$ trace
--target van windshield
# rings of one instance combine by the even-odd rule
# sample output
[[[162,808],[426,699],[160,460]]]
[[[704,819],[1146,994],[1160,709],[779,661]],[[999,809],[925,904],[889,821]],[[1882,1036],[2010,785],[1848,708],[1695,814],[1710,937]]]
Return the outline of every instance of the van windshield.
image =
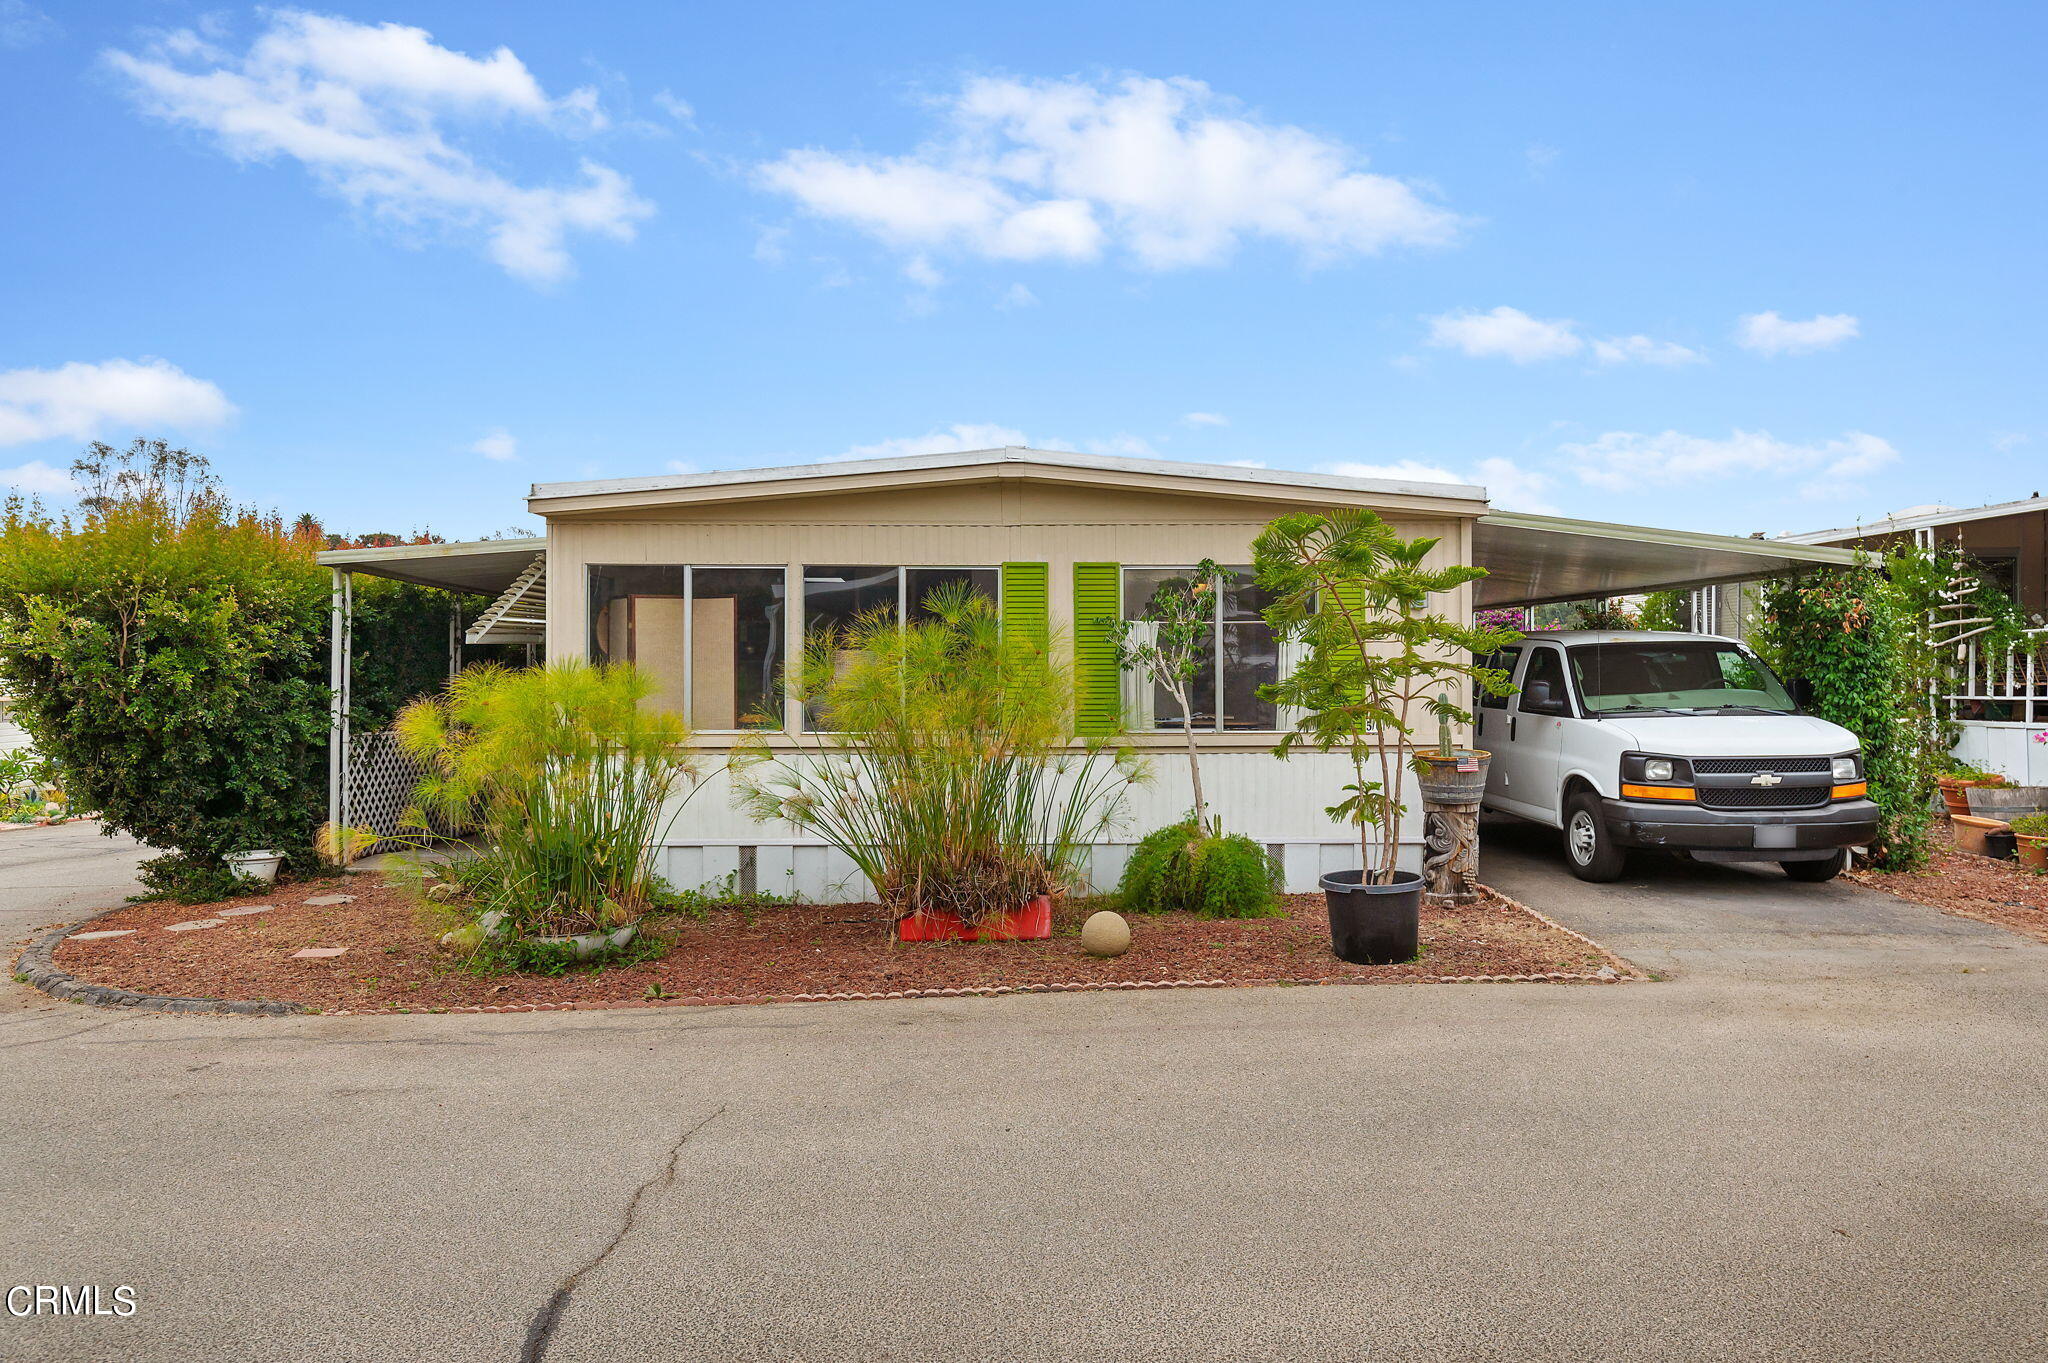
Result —
[[[1797,709],[1784,686],[1760,660],[1734,644],[1709,641],[1643,641],[1582,645],[1569,649],[1572,671],[1588,713],[1789,714]]]

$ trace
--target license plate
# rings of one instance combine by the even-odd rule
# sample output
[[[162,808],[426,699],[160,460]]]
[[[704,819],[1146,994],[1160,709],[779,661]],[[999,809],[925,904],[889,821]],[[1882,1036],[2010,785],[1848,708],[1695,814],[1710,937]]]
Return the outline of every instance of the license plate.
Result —
[[[1792,849],[1796,847],[1796,828],[1790,825],[1758,826],[1754,831],[1754,846],[1761,849]]]

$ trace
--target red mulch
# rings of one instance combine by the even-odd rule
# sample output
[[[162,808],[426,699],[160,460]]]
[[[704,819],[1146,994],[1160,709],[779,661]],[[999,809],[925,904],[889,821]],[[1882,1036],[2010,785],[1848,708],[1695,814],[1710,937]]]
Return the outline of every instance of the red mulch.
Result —
[[[1938,845],[1925,868],[1911,872],[1856,871],[1849,874],[1857,882],[1954,915],[1988,922],[2048,943],[2048,875],[2011,861],[1989,858]]]
[[[1383,967],[1350,966],[1331,955],[1321,895],[1289,896],[1285,916],[1252,920],[1203,920],[1180,914],[1134,917],[1134,947],[1122,957],[1098,960],[1080,950],[1078,928],[1095,904],[1057,905],[1053,938],[1039,942],[897,944],[881,908],[871,904],[719,908],[702,919],[674,915],[647,925],[670,944],[662,959],[557,975],[478,976],[463,969],[407,892],[355,876],[339,889],[357,896],[351,904],[309,908],[302,900],[338,892],[334,882],[282,886],[270,896],[211,905],[137,904],[92,923],[90,930],[138,928],[133,936],[58,945],[56,964],[82,979],[160,995],[291,1001],[322,1009],[439,1008],[640,1001],[656,983],[664,996],[756,1001],[764,996],[1096,982],[1184,980],[1243,982],[1338,979],[1393,983],[1462,976],[1596,973],[1617,959],[1504,900],[1424,913],[1422,961]],[[164,926],[257,902],[277,906],[268,913],[227,919],[220,927],[171,934]],[[341,957],[300,961],[289,954],[306,946],[348,947]]]

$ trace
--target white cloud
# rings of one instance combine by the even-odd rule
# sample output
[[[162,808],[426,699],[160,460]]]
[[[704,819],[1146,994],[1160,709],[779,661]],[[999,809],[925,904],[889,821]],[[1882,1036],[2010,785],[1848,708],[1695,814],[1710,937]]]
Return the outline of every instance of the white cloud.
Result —
[[[1426,318],[1430,328],[1428,345],[1456,349],[1473,358],[1504,357],[1518,364],[1567,357],[1577,353],[1585,347],[1571,320],[1546,320],[1535,318],[1515,308],[1503,306],[1484,313],[1467,310]]]
[[[1112,251],[1149,270],[1217,264],[1248,240],[1277,241],[1313,263],[1378,252],[1389,246],[1442,244],[1454,235],[1460,220],[1405,181],[1364,170],[1364,157],[1344,144],[1293,126],[1264,122],[1196,80],[1130,76],[1110,87],[1080,80],[973,79],[932,105],[942,127],[933,141],[902,157],[797,149],[757,168],[760,181],[818,216],[843,222],[905,252],[945,251],[997,260],[1096,261]]]
[[[1787,320],[1774,311],[1741,316],[1735,338],[1742,347],[1767,355],[1798,354],[1831,348],[1859,335],[1860,325],[1857,317],[1847,314],[1819,315],[1805,321]]]
[[[1544,496],[1552,480],[1547,476],[1521,467],[1506,459],[1495,457],[1482,459],[1470,475],[1439,465],[1408,459],[1388,464],[1342,462],[1323,466],[1321,470],[1338,476],[1423,483],[1440,483],[1474,485],[1486,488],[1492,505],[1502,509],[1549,515],[1558,510]]]
[[[663,89],[654,95],[653,102],[679,124],[689,128],[695,129],[695,110],[690,104],[667,89]]]
[[[928,290],[935,289],[944,282],[944,276],[922,255],[910,259],[902,266],[902,272],[905,277],[921,289]]]
[[[1531,179],[1542,180],[1556,163],[1561,154],[1557,148],[1543,143],[1530,143],[1525,150],[1525,162]]]
[[[1193,427],[1218,427],[1230,425],[1227,416],[1215,413],[1197,411],[1185,414],[1181,419],[1184,424]]]
[[[499,427],[493,429],[469,447],[470,451],[493,461],[512,461],[518,459],[518,442],[506,429]]]
[[[680,474],[691,474],[697,472],[696,466],[688,462],[680,460],[668,460],[665,465],[666,470],[671,473]]]
[[[69,494],[76,490],[68,470],[54,467],[41,460],[36,460],[8,469],[0,469],[0,484],[18,492],[29,493]]]
[[[1698,437],[1670,430],[1660,433],[1608,432],[1592,442],[1560,445],[1559,449],[1580,481],[1617,492],[1704,482],[1711,479],[1806,479],[1800,490],[1806,493],[1831,491],[1897,461],[1899,455],[1889,442],[1864,432],[1848,431],[1838,438],[1808,445],[1781,441],[1764,432],[1735,431],[1727,438]]]
[[[1021,283],[1012,283],[999,300],[997,306],[1004,311],[1037,306],[1040,300],[1028,287]]]
[[[851,447],[838,459],[861,459],[899,457],[1029,445],[1022,431],[996,425],[963,423],[932,431],[922,436],[892,439]]]
[[[1661,341],[1639,334],[1629,336],[1596,340],[1592,343],[1596,359],[1605,364],[1635,362],[1663,366],[1677,366],[1704,361],[1704,356],[1700,352],[1673,342]]]
[[[107,428],[204,428],[223,424],[236,412],[216,384],[195,378],[163,360],[150,358],[139,362],[119,359],[98,363],[71,362],[53,369],[19,369],[0,373],[0,446],[57,438],[91,439]]]
[[[1269,467],[1265,461],[1245,459],[1224,461],[1226,466],[1253,469],[1263,469]]]
[[[27,48],[60,33],[59,26],[44,12],[23,0],[0,0],[0,48],[15,49]]]
[[[608,122],[588,86],[552,99],[507,47],[479,59],[438,46],[425,30],[389,23],[372,25],[290,10],[265,11],[270,25],[239,58],[188,29],[170,33],[141,54],[109,50],[105,60],[131,83],[133,95],[149,113],[211,133],[237,160],[266,161],[281,155],[298,160],[327,189],[388,222],[483,236],[487,256],[510,273],[535,284],[559,280],[574,272],[566,241],[577,232],[630,240],[636,222],[654,210],[617,171],[583,158],[578,181],[552,186],[525,185],[494,170],[450,140],[455,127],[497,126],[511,121],[566,137],[600,129]]]
[[[1568,358],[1590,348],[1593,358],[1603,364],[1641,363],[1672,367],[1704,360],[1702,353],[1674,342],[1662,341],[1640,334],[1589,340],[1580,334],[1577,323],[1569,319],[1539,319],[1512,307],[1500,306],[1486,312],[1465,309],[1422,319],[1429,323],[1428,345],[1452,349],[1474,358],[1505,358],[1517,364]]]

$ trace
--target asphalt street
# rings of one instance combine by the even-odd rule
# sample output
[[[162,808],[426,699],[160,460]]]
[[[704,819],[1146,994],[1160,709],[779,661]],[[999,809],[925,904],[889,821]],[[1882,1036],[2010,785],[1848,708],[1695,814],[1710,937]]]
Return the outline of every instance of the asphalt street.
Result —
[[[0,1021],[0,1149],[11,1187],[0,1217],[3,1282],[131,1285],[139,1305],[132,1318],[0,1319],[0,1358],[28,1360],[687,1360],[2027,1359],[2048,1356],[2048,1185],[2036,1153],[2048,1116],[2048,947],[1849,885],[1797,886],[1770,869],[1661,866],[1613,886],[1585,887],[1563,873],[1549,833],[1489,826],[1486,877],[1665,976],[1658,983],[1270,989],[508,1016],[233,1018],[106,1013],[11,991]]]

